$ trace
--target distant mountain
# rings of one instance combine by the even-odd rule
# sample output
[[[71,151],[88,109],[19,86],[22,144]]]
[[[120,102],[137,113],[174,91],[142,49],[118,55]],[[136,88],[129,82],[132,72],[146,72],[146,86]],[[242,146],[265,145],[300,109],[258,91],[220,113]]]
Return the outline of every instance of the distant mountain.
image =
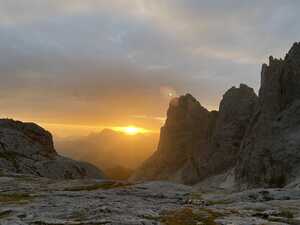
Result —
[[[63,139],[57,140],[56,145],[57,149],[63,154],[76,159],[87,161],[99,167],[104,170],[109,170],[109,174],[114,168],[115,170],[122,168],[120,172],[124,174],[124,170],[129,171],[137,167],[155,151],[158,140],[158,134],[152,133],[144,134],[128,135],[124,133],[114,131],[109,129],[105,129],[98,133],[93,133],[85,137]]]
[[[88,163],[76,161],[59,155],[54,148],[52,137],[51,133],[45,130],[41,127],[33,123],[23,123],[23,122],[6,119],[0,119],[0,171],[2,170],[8,172],[28,174],[44,177],[60,179],[96,178],[103,178],[103,173],[94,166]]]
[[[281,187],[294,182],[300,182],[300,43],[295,43],[284,59],[269,58],[269,65],[263,64],[261,78],[261,87],[257,97],[252,88],[242,84],[237,88],[233,87],[225,93],[219,107],[219,112],[208,112],[194,97],[189,94],[173,99],[168,110],[166,122],[161,131],[158,150],[138,168],[130,180],[169,180],[187,184],[195,184],[200,182],[204,185],[215,185],[221,187],[237,187],[243,189],[257,187]]]

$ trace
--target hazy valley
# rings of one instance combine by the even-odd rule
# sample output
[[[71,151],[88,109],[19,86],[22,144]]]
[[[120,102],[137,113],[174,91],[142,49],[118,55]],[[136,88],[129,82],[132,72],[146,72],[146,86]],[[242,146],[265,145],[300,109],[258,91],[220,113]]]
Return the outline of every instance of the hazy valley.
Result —
[[[114,178],[117,171],[120,173],[119,178],[128,178],[133,171],[134,170],[155,151],[159,138],[159,134],[153,133],[130,135],[120,132],[115,131],[108,129],[106,129],[98,133],[92,133],[86,137],[62,138],[57,140],[56,145],[57,150],[62,154],[77,160],[87,161],[100,168],[110,177],[110,173]]]

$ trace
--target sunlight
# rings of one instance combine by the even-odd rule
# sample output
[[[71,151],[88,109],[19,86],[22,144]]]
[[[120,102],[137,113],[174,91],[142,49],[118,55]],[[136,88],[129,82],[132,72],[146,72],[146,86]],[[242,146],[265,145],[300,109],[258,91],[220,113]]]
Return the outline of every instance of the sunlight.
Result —
[[[126,127],[124,130],[125,133],[129,135],[135,135],[139,133],[140,133],[140,129],[136,127]]]
[[[122,132],[128,135],[135,135],[149,132],[149,131],[143,128],[132,126],[129,126],[125,127],[114,127],[113,130]]]

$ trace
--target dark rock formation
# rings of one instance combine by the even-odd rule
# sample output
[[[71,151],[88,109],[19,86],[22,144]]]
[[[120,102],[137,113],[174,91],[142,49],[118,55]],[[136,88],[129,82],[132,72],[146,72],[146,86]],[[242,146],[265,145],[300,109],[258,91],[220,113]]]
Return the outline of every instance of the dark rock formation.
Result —
[[[160,141],[158,146],[158,150],[145,162],[143,164],[132,177],[133,180],[171,180],[186,183],[192,183],[198,181],[198,159],[200,154],[205,157],[207,146],[208,148],[208,130],[210,126],[211,120],[210,112],[203,107],[201,105],[194,97],[189,94],[178,98],[174,98],[171,102],[167,114],[167,119],[165,124],[161,129]]]
[[[159,149],[135,174],[134,179],[168,179],[186,183],[193,183],[201,181],[207,185],[212,181],[217,185],[219,176],[225,181],[232,180],[241,188],[264,187],[280,187],[300,181],[300,43],[295,43],[283,60],[270,57],[268,65],[264,64],[262,68],[261,85],[258,98],[253,90],[245,85],[242,85],[238,88],[232,88],[226,92],[220,105],[219,113],[208,112],[195,99],[188,95],[175,99],[171,103],[166,124],[162,129]],[[229,174],[234,174],[232,179],[225,178]]]
[[[211,112],[207,110],[189,94],[172,100],[167,115],[167,120],[164,126],[161,130],[160,142],[157,150],[152,157],[143,164],[137,171],[132,178],[134,180],[171,180],[188,184],[193,184],[202,180],[208,177],[228,170],[235,166],[239,151],[239,147],[247,126],[252,115],[257,102],[257,97],[252,89],[242,84],[238,89],[234,87],[227,91],[222,100],[219,113],[215,111]]]
[[[209,158],[207,162],[210,174],[216,174],[224,172],[234,167],[236,163],[239,153],[241,143],[247,128],[258,102],[258,98],[253,89],[242,83],[239,88],[233,87],[224,94],[219,109],[219,115],[216,122],[216,128],[215,126],[213,137],[210,143],[211,145]]]
[[[102,178],[102,173],[95,167],[87,163],[75,161],[58,155],[54,148],[52,137],[50,133],[37,125],[32,123],[24,123],[17,121],[2,119],[0,122],[0,169],[12,172],[37,175],[42,177],[70,179],[77,178]]]
[[[291,182],[300,176],[300,43],[295,43],[283,61],[270,57],[269,61],[269,65],[262,65],[261,86],[259,94],[259,106],[254,115],[243,142],[241,149],[238,166],[236,170],[236,177],[242,187],[281,187]]]

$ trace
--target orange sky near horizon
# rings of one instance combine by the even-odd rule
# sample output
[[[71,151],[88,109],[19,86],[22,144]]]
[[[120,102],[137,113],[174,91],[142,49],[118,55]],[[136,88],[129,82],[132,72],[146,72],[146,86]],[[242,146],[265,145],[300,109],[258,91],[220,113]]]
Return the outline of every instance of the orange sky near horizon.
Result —
[[[275,1],[271,4],[267,1],[197,1],[193,0],[179,1],[168,0],[164,1],[133,0],[111,1],[79,0],[57,1],[59,0],[27,1],[0,1],[0,117],[37,123],[52,132],[55,138],[87,135],[92,132],[98,132],[105,128],[124,128],[131,126],[155,132],[159,131],[164,122],[169,102],[172,97],[190,93],[208,110],[216,110],[225,91],[232,87],[244,83],[258,91],[260,80],[261,63],[267,62],[269,56],[282,57],[289,46],[300,37],[300,23],[295,23],[298,19],[300,1]],[[271,13],[264,13],[267,7]]]

